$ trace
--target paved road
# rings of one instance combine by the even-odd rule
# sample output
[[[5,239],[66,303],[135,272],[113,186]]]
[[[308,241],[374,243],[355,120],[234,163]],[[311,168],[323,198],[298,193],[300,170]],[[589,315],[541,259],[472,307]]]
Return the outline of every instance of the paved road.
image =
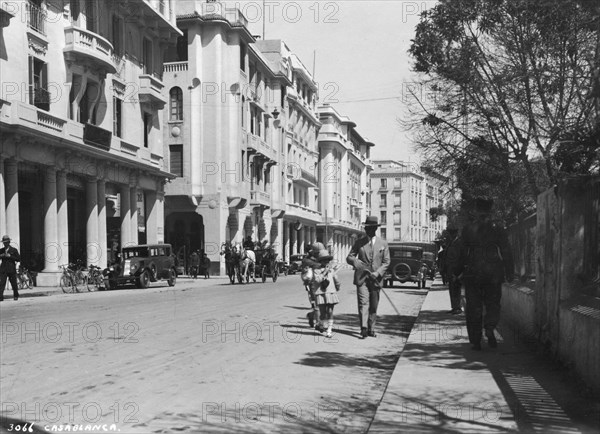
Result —
[[[336,307],[334,337],[328,340],[307,327],[305,316],[308,311],[308,301],[298,276],[283,277],[276,283],[231,285],[222,280],[193,282],[180,280],[174,288],[155,284],[148,290],[124,290],[8,300],[0,305],[0,319],[2,324],[0,396],[2,414],[43,425],[80,424],[112,424],[122,432],[327,432],[365,432],[370,424],[426,293],[411,286],[387,289],[380,305],[380,333],[376,339],[359,340],[357,332],[356,297],[349,270],[342,273],[341,303]]]

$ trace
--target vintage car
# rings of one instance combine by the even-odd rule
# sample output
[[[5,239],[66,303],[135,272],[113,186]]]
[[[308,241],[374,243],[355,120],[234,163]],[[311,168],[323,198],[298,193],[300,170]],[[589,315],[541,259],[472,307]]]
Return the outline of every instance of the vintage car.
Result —
[[[427,275],[430,280],[434,280],[437,272],[437,255],[431,252],[427,251],[426,251],[424,252],[423,253],[423,260],[427,266],[428,267],[427,274]]]
[[[145,245],[130,246],[122,249],[119,262],[104,270],[104,279],[106,289],[114,289],[121,285],[129,283],[133,283],[139,288],[147,288],[150,282],[154,282],[163,279],[167,280],[168,286],[174,286],[176,281],[177,276],[175,266],[175,260],[172,254],[172,248],[170,244],[149,244]]]
[[[423,259],[423,248],[421,247],[389,243],[390,257],[390,265],[384,277],[384,286],[392,286],[395,281],[402,283],[409,282],[417,283],[417,288],[426,288],[426,276],[428,268]]]
[[[288,274],[294,274],[301,271],[303,259],[308,255],[304,254],[295,254],[290,256],[290,261],[288,270]]]

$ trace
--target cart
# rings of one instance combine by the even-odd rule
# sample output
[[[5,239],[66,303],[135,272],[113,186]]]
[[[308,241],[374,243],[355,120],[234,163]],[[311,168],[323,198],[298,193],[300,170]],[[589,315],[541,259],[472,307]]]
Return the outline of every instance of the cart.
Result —
[[[276,257],[277,255],[271,250],[255,250],[256,257],[255,272],[255,277],[261,278],[262,282],[266,282],[267,277],[271,277],[274,283],[276,282],[279,274],[279,270],[277,264]]]

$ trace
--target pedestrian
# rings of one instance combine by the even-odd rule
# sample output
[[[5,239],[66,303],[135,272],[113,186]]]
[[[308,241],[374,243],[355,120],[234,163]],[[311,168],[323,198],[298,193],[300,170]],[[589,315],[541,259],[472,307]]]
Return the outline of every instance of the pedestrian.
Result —
[[[197,250],[192,252],[190,256],[190,276],[194,279],[196,279],[198,275],[200,263],[200,257],[198,252]]]
[[[10,246],[11,238],[7,235],[2,236],[2,242],[4,247],[0,249],[0,261],[1,259],[0,268],[0,301],[3,301],[3,296],[7,280],[9,280],[13,290],[14,300],[18,300],[19,295],[18,290],[17,277],[16,262],[20,262],[20,256],[18,250],[15,248]]]
[[[353,266],[355,271],[353,282],[357,287],[358,310],[360,325],[360,338],[364,340],[367,336],[376,337],[375,327],[376,323],[378,306],[383,278],[390,264],[390,254],[387,242],[383,239],[375,235],[377,230],[380,225],[376,216],[368,216],[363,224],[366,235],[356,241],[346,259],[347,263]]]
[[[324,320],[324,311],[322,314],[321,312],[315,298],[311,285],[314,279],[314,270],[321,267],[318,257],[319,252],[325,248],[323,244],[319,242],[312,244],[308,251],[307,256],[303,258],[301,268],[300,276],[303,282],[308,295],[309,301],[311,305],[311,311],[306,315],[309,323],[309,327],[316,327],[319,331],[323,331],[321,320]]]
[[[488,344],[492,348],[498,347],[494,331],[499,321],[500,315],[501,286],[504,280],[511,282],[514,277],[514,270],[511,250],[506,232],[503,228],[491,221],[491,213],[494,201],[482,198],[478,198],[473,201],[472,210],[474,221],[463,227],[460,244],[460,252],[457,265],[452,272],[457,277],[462,274],[465,287],[466,309],[466,322],[469,340],[474,350],[481,350],[482,327],[484,329]]]
[[[456,315],[462,313],[461,300],[461,290],[462,284],[460,278],[454,275],[453,271],[457,266],[460,253],[460,240],[458,234],[458,229],[451,227],[447,229],[447,231],[449,238],[449,243],[446,249],[445,268],[444,266],[445,279],[448,283],[450,301],[451,309],[448,313]]]
[[[206,279],[210,278],[210,272],[211,262],[206,253],[203,253],[202,263],[204,276],[205,278]]]
[[[333,313],[335,305],[339,303],[339,298],[337,294],[341,287],[337,274],[338,267],[332,262],[333,256],[329,254],[328,250],[324,248],[319,251],[317,258],[320,266],[314,269],[314,275],[311,284],[311,288],[320,312],[320,316],[319,331],[324,331],[327,338],[332,338],[333,318]]]

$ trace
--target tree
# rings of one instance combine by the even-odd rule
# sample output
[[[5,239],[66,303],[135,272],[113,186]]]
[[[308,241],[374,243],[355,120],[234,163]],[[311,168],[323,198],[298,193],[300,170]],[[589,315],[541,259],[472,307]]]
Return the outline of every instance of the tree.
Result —
[[[587,3],[574,0],[441,0],[434,8],[423,12],[409,51],[414,59],[414,70],[420,73],[422,89],[428,90],[425,96],[414,93],[409,108],[409,119],[402,124],[414,132],[417,145],[430,165],[439,170],[446,169],[458,178],[457,184],[464,194],[475,195],[485,191],[487,196],[507,201],[514,216],[534,203],[538,194],[566,174],[598,170],[598,140],[594,141],[599,119],[597,91],[598,69],[600,62],[600,13],[591,13]],[[573,141],[580,143],[582,132],[590,132],[588,139],[579,151],[572,145]],[[571,161],[578,155],[584,155],[587,162],[575,168]]]

